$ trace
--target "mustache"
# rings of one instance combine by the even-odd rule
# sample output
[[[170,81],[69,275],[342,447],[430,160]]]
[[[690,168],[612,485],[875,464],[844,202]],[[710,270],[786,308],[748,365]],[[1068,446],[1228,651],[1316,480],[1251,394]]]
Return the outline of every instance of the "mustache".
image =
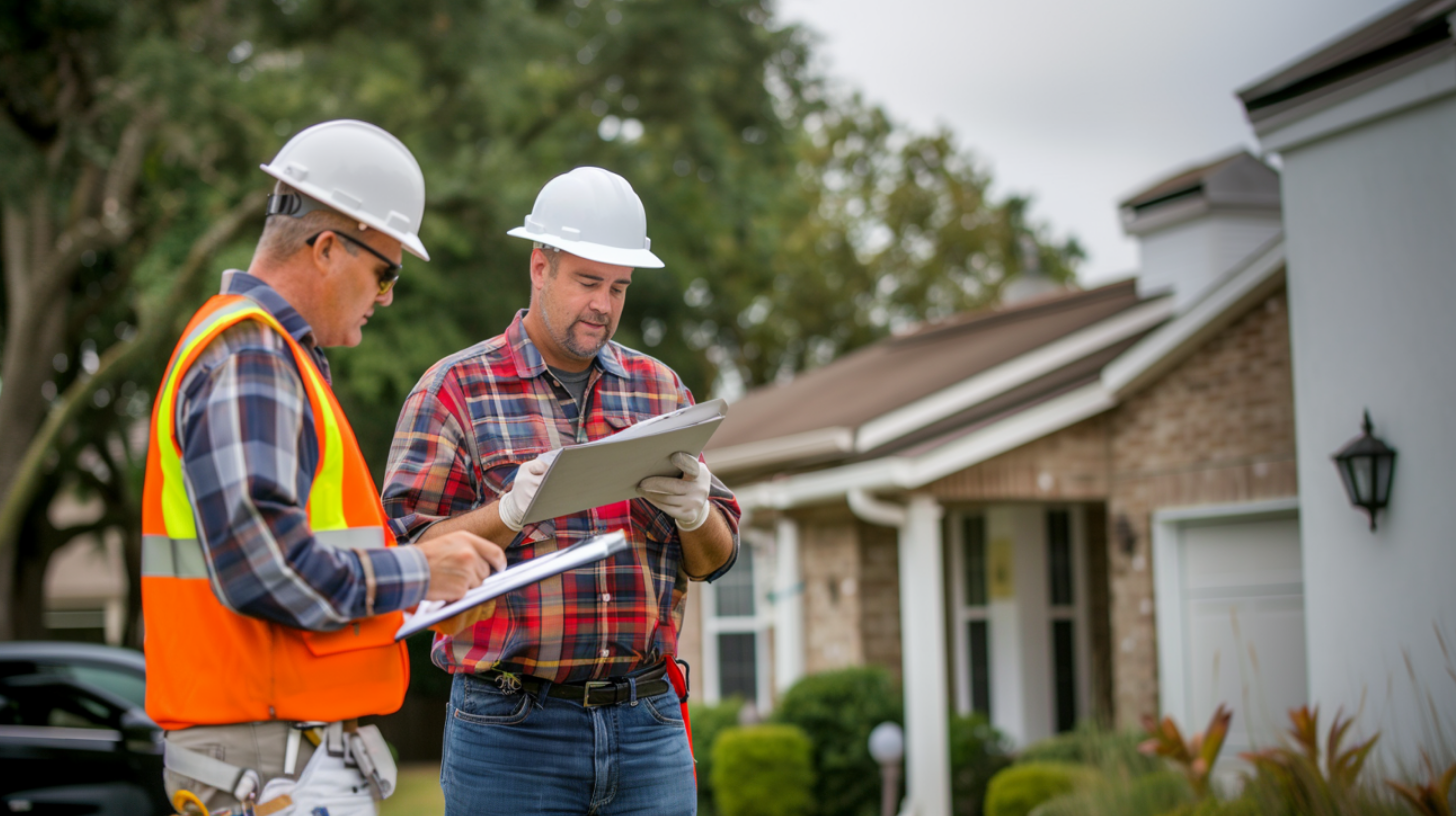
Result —
[[[606,325],[610,325],[611,321],[609,313],[589,313],[582,315],[578,315],[577,322],[591,322]]]

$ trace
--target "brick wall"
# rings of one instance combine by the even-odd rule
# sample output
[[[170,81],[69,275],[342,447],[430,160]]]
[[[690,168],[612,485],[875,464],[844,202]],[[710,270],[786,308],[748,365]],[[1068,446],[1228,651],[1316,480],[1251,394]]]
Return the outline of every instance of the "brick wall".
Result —
[[[1118,723],[1132,726],[1140,714],[1156,712],[1158,693],[1151,557],[1151,514],[1160,508],[1248,501],[1296,496],[1294,420],[1286,296],[1282,290],[1249,311],[1149,387],[1127,399],[1107,416],[1110,468],[1108,500],[1110,604],[1114,706]],[[1117,528],[1122,518],[1136,540],[1130,553],[1126,552]]]
[[[866,664],[884,666],[898,679],[902,672],[898,554],[898,531],[891,528],[861,523],[859,527],[862,544],[860,594],[862,650]]]
[[[800,569],[804,587],[805,671],[810,674],[821,671],[863,664],[865,658],[861,633],[862,624],[860,590],[862,579],[859,525],[845,508],[840,515],[817,514],[800,520]]]
[[[927,486],[927,491],[943,502],[1009,500],[1037,500],[1058,501],[1101,500],[1106,496],[1108,465],[1106,418],[1098,416],[1034,441],[969,468],[947,476]]]

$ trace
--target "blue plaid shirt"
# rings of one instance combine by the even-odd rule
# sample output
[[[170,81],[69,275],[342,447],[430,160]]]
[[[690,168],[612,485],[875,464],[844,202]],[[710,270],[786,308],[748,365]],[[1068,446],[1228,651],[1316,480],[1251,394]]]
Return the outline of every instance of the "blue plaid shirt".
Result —
[[[176,422],[182,447],[183,471],[216,596],[232,611],[300,629],[329,632],[366,615],[366,577],[357,552],[319,545],[312,534],[305,509],[320,454],[311,408],[295,359],[285,339],[263,324],[249,320],[229,328],[209,344],[180,382]],[[412,607],[425,597],[429,574],[426,556],[413,545],[368,551],[376,584],[375,614]],[[331,369],[306,320],[272,287],[242,271],[230,270],[223,275],[222,294],[244,295],[268,310],[313,357],[326,380]]]

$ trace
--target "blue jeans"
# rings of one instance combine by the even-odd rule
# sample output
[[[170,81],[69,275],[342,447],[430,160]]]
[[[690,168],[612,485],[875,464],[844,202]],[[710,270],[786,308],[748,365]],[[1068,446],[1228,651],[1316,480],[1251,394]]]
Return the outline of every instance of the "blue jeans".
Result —
[[[588,708],[573,700],[501,690],[494,681],[467,674],[454,675],[444,739],[441,784],[445,796],[447,816],[556,816],[692,816],[697,811],[693,765],[677,695],[670,687],[665,693],[628,703]]]

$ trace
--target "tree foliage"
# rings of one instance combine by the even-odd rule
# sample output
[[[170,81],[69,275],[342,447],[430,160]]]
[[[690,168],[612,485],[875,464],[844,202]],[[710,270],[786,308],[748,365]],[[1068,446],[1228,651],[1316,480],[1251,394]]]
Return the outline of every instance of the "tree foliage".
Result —
[[[666,360],[698,393],[756,385],[821,363],[909,323],[992,302],[1031,257],[1051,276],[1069,280],[1081,250],[1027,222],[1025,200],[992,200],[987,176],[947,133],[912,134],[860,99],[833,95],[809,67],[812,43],[803,31],[774,22],[768,0],[438,0],[425,4],[362,0],[155,0],[142,4],[93,0],[10,0],[0,18],[0,193],[5,304],[0,404],[0,636],[12,634],[16,620],[39,620],[39,593],[18,586],[17,575],[43,575],[46,548],[35,549],[56,495],[88,490],[107,508],[96,523],[126,536],[133,575],[140,555],[135,532],[144,440],[137,432],[178,329],[227,266],[247,266],[268,180],[257,170],[291,134],[318,121],[349,116],[375,122],[401,137],[423,164],[429,197],[421,235],[434,261],[407,261],[394,306],[377,314],[361,347],[334,353],[336,385],[371,462],[381,468],[400,403],[424,369],[441,356],[498,333],[527,301],[527,245],[503,234],[522,220],[543,182],[573,166],[595,163],[626,175],[644,199],[654,248],[668,266],[636,275],[617,339]]]

